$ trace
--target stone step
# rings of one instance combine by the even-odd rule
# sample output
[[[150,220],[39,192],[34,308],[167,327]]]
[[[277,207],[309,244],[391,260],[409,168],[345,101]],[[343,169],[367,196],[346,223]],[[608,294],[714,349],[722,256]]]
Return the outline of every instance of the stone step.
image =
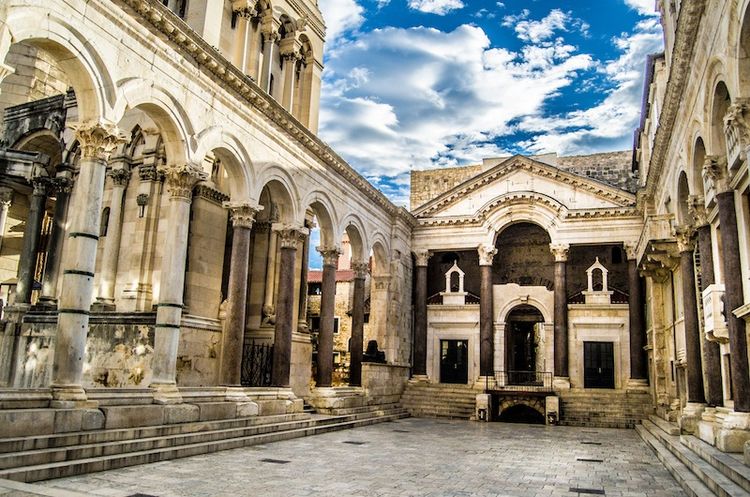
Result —
[[[706,461],[698,454],[682,443],[679,436],[669,434],[650,421],[643,421],[642,427],[654,440],[646,440],[653,446],[655,440],[675,457],[709,492],[720,497],[750,497],[749,493]]]
[[[382,405],[371,405],[348,408],[341,408],[335,410],[336,415],[343,415],[358,414],[367,413],[375,411],[401,409],[401,406],[397,404],[384,404]]]
[[[267,426],[276,428],[266,433],[259,433],[215,440],[206,440],[174,446],[157,447],[129,452],[38,464],[0,470],[0,478],[28,482],[64,477],[177,458],[254,445],[267,443],[362,426],[404,418],[410,415],[401,409],[391,411],[375,411],[357,415],[328,417],[316,416],[303,426],[299,426],[296,422]]]
[[[680,442],[707,462],[747,492],[750,492],[750,468],[743,461],[731,454],[725,453],[719,450],[713,446],[692,435],[681,435]]]
[[[665,420],[655,415],[649,415],[648,420],[657,426],[663,431],[669,435],[679,435],[680,431],[679,427],[675,424]]]

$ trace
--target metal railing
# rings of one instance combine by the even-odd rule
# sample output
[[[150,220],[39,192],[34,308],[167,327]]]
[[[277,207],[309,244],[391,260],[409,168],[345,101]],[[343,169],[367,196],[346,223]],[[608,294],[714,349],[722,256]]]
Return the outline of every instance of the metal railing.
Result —
[[[553,391],[552,384],[553,376],[551,372],[526,371],[496,371],[494,377],[487,377],[486,384],[486,390],[503,391]]]
[[[241,370],[241,385],[248,387],[265,387],[271,385],[271,375],[273,360],[273,344],[257,344],[253,341],[244,346]]]

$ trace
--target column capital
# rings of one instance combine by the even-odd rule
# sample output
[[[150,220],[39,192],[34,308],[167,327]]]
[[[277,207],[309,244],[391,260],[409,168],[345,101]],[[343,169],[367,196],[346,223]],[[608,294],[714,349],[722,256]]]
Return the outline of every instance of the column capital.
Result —
[[[58,176],[51,180],[51,190],[56,193],[63,193],[68,194],[72,191],[74,183],[73,179],[67,176]]]
[[[309,233],[309,229],[299,226],[280,223],[274,223],[272,226],[273,231],[276,232],[279,238],[280,248],[291,248],[296,249],[300,239],[308,235]]]
[[[559,243],[551,243],[549,246],[550,250],[554,257],[556,262],[567,262],[570,248],[569,244]]]
[[[50,178],[43,176],[37,176],[30,179],[33,189],[32,195],[37,196],[45,196],[48,194],[50,185]]]
[[[250,202],[227,201],[222,204],[225,209],[229,210],[233,226],[236,227],[252,228],[255,219],[255,215],[259,212],[263,210],[263,206]]]
[[[324,266],[331,266],[338,267],[338,259],[342,252],[340,248],[334,246],[322,247],[320,246],[315,248],[322,256]]]
[[[497,253],[497,249],[493,245],[487,244],[480,244],[477,249],[479,257],[479,266],[491,266],[493,263],[493,258]]]
[[[9,207],[12,201],[14,192],[12,188],[6,187],[0,187],[0,203],[5,207]]]
[[[744,114],[750,109],[750,103],[747,98],[735,98],[733,103],[729,106],[723,119],[725,127],[734,129],[742,139],[743,143],[748,143],[748,139],[750,136],[750,127]]]
[[[99,121],[90,121],[86,122],[76,123],[70,126],[73,130],[80,147],[82,159],[108,160],[113,151],[121,144],[126,142],[127,138],[119,129],[116,125]]]
[[[432,254],[430,250],[424,249],[421,249],[414,251],[416,259],[416,266],[420,266],[425,267],[428,265],[428,261]]]
[[[694,225],[696,228],[700,228],[709,224],[708,219],[708,214],[705,207],[705,200],[703,196],[696,195],[692,195],[688,197],[687,203],[689,215],[693,218]]]
[[[352,261],[351,267],[354,272],[354,279],[365,279],[369,271],[369,265],[367,262],[357,261]]]
[[[131,172],[127,169],[120,167],[111,169],[108,173],[108,175],[112,180],[115,186],[123,187],[127,186],[128,182],[131,177]]]
[[[695,248],[695,242],[694,238],[695,230],[691,225],[682,225],[676,227],[674,231],[674,235],[676,239],[679,253],[693,252]]]
[[[138,173],[139,177],[142,182],[149,181],[156,181],[158,178],[158,173],[156,167],[152,164],[143,164],[138,167]]]
[[[704,159],[702,174],[704,180],[714,187],[716,193],[722,193],[729,190],[729,184],[727,176],[727,169],[726,158],[713,155],[707,155]]]
[[[257,8],[257,0],[234,0],[232,3],[232,12],[237,15],[245,18],[250,19],[258,15]]]
[[[637,260],[637,243],[624,243],[623,246],[624,250],[626,254],[626,259],[629,260]]]
[[[163,168],[159,171],[163,173],[166,179],[167,188],[173,199],[181,199],[190,201],[192,198],[192,191],[195,185],[200,181],[205,181],[208,177],[207,173],[202,170],[198,165],[187,163],[189,164],[171,165]]]

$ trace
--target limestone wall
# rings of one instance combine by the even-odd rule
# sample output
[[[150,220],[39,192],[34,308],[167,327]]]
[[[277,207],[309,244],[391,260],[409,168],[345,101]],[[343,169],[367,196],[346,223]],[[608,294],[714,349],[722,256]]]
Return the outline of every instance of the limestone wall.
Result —
[[[389,364],[363,363],[362,368],[362,377],[363,387],[369,403],[373,404],[398,402],[406,386],[409,376],[409,368],[405,366],[401,366]]]

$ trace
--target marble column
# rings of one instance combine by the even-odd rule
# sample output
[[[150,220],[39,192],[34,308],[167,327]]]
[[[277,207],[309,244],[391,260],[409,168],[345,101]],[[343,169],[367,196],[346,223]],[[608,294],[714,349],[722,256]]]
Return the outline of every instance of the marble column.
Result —
[[[264,20],[262,30],[262,37],[264,45],[263,50],[263,57],[259,82],[259,86],[268,93],[270,93],[270,78],[272,70],[272,64],[274,53],[274,49],[276,42],[279,38],[279,34],[273,26]]]
[[[296,66],[301,57],[299,51],[295,50],[289,50],[282,54],[283,60],[283,66],[282,70],[283,78],[283,93],[281,103],[283,107],[291,113],[293,109],[293,102],[296,97],[294,93]]]
[[[300,284],[298,302],[299,300],[298,313],[298,323],[297,330],[300,332],[309,333],[309,329],[307,323],[307,301],[308,281],[309,259],[309,236],[304,236],[302,242],[301,251]]]
[[[229,386],[239,386],[241,382],[241,373],[243,346],[246,323],[247,297],[251,232],[256,213],[263,208],[252,203],[225,202],[224,207],[230,210],[233,230],[232,235],[232,246],[227,296],[228,302],[224,329],[222,336],[222,348],[219,375],[219,384]]]
[[[354,275],[354,281],[352,309],[352,322],[350,348],[350,363],[349,386],[362,386],[362,364],[364,345],[364,324],[365,290],[365,281],[368,269],[368,262],[353,261],[351,265]]]
[[[274,324],[276,317],[275,294],[277,276],[278,238],[277,232],[272,229],[269,230],[268,253],[266,261],[267,265],[265,283],[264,303],[262,309],[263,317],[263,324]]]
[[[697,228],[698,250],[700,257],[701,280],[703,289],[715,283],[715,278],[711,229],[708,222],[703,197],[692,197],[689,207]],[[707,339],[706,333],[702,333],[701,337],[703,353],[702,357],[705,401],[710,406],[723,406],[723,382],[721,372],[721,360],[720,347],[718,343]]]
[[[698,317],[693,254],[695,249],[694,234],[693,228],[688,226],[679,226],[676,231],[677,244],[680,257],[680,272],[682,288],[682,295],[687,371],[687,403],[705,403],[702,369],[702,362],[700,346],[700,331]]]
[[[568,341],[567,296],[566,268],[569,252],[569,245],[565,244],[550,244],[550,248],[555,258],[554,277],[554,376],[569,381],[568,364]]]
[[[416,260],[416,286],[414,308],[414,361],[412,373],[414,377],[426,377],[427,373],[427,303],[427,269],[428,263],[431,253],[427,250],[419,250],[415,252]]]
[[[341,251],[338,247],[318,247],[317,249],[321,254],[323,261],[322,288],[321,296],[320,325],[318,339],[316,387],[330,387],[332,383],[333,363],[333,339],[335,320],[336,272]]]
[[[122,214],[124,193],[131,175],[130,171],[121,167],[110,170],[109,174],[113,184],[110,206],[109,218],[101,265],[101,273],[98,296],[95,304],[102,310],[115,311],[115,287],[122,230]]]
[[[277,224],[272,228],[278,236],[280,257],[278,280],[278,294],[276,300],[276,314],[274,334],[274,342],[272,376],[272,386],[279,387],[290,387],[290,380],[293,324],[294,324],[294,287],[296,254],[300,236],[305,236],[310,232],[306,228],[286,225]]]
[[[88,402],[82,386],[82,382],[86,340],[89,327],[89,311],[93,296],[94,271],[98,244],[103,192],[107,161],[114,148],[126,139],[116,127],[108,123],[88,122],[74,126],[81,153],[76,190],[70,206],[68,237],[64,249],[62,284],[65,291],[61,292],[58,307],[58,318],[52,377],[52,407],[72,407]]]
[[[728,328],[731,359],[730,371],[735,412],[750,413],[750,371],[748,367],[747,339],[745,321],[732,312],[744,304],[741,264],[736,213],[735,194],[726,181],[726,164],[709,155],[704,164],[704,175],[710,178],[717,192],[716,197],[719,213],[720,231],[725,292],[725,311]]]
[[[494,356],[493,337],[493,300],[492,267],[493,259],[498,250],[494,246],[487,244],[478,246],[481,285],[480,283],[480,376],[494,376],[494,367],[493,360]]]
[[[638,271],[637,254],[634,246],[626,245],[625,250],[627,256],[629,295],[629,325],[630,377],[631,383],[641,383],[646,384],[648,379],[648,371],[646,353],[644,349],[647,340],[646,335],[644,315],[644,305],[642,293],[643,285]]]
[[[33,189],[30,199],[30,204],[24,234],[18,269],[18,282],[16,288],[15,304],[30,304],[33,287],[42,224],[44,217],[48,188],[50,180],[46,177],[36,177],[31,180]]]
[[[42,282],[42,294],[39,300],[38,304],[43,306],[56,307],[59,271],[62,255],[68,212],[68,206],[73,185],[73,180],[65,175],[58,175],[52,182],[51,187],[56,196],[55,207],[53,217],[53,223]]]
[[[192,164],[166,166],[162,171],[166,179],[167,190],[170,195],[164,246],[160,276],[160,289],[155,328],[154,352],[152,360],[153,377],[150,387],[154,392],[154,401],[159,404],[180,403],[182,399],[176,384],[176,363],[182,313],[185,273],[190,216],[193,188],[200,181],[204,181],[209,177],[199,165]]]
[[[0,250],[2,247],[2,243],[6,227],[8,213],[13,197],[13,189],[5,187],[0,187]]]

